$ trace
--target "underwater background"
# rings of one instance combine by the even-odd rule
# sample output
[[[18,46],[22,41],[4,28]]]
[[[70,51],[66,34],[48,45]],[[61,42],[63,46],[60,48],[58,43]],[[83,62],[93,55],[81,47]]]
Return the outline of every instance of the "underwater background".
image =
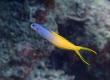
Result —
[[[0,0],[0,80],[110,80],[110,0]],[[54,31],[68,40],[74,44],[90,48],[97,52],[97,55],[94,54],[90,52],[81,50],[80,51],[82,55],[86,60],[86,61],[90,63],[90,67],[82,61],[77,55],[74,51],[72,51],[60,49],[56,47],[48,41],[40,36],[35,31],[31,29],[31,24],[33,23],[37,23],[42,25],[46,27],[46,28]]]

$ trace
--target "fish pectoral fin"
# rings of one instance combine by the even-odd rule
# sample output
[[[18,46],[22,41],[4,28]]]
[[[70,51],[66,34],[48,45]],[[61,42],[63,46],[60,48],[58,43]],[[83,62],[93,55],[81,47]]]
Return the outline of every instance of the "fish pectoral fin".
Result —
[[[78,49],[77,51],[75,51],[82,61],[88,65],[90,65],[82,56],[79,51]]]

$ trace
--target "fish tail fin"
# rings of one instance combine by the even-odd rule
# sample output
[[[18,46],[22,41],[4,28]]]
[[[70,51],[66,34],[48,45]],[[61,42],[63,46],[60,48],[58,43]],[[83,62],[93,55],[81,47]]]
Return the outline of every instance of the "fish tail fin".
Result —
[[[85,50],[95,53],[93,54],[97,54],[95,51],[89,48],[79,46],[81,47],[80,50]]]
[[[88,65],[90,65],[82,56],[79,51],[75,51],[82,61]]]
[[[80,50],[85,50],[90,51],[96,54],[97,54],[94,50],[80,46],[76,46],[76,50],[74,50],[80,58],[82,61],[88,65],[90,65],[82,56],[79,51]]]

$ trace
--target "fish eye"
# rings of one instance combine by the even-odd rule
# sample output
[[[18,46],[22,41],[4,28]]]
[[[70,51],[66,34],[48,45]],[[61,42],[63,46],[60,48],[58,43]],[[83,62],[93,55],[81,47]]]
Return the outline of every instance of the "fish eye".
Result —
[[[31,27],[35,27],[34,23],[33,25],[32,23]]]
[[[31,28],[33,28],[37,26],[35,24],[31,24]]]

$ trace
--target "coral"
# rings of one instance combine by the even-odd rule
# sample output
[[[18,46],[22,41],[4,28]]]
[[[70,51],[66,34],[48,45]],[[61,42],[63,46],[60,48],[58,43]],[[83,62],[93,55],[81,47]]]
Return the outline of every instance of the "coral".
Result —
[[[39,9],[37,9],[32,17],[35,18],[35,19],[37,23],[41,23],[46,21],[46,13],[47,15],[46,11]]]
[[[22,68],[23,71],[22,76],[24,77],[28,76],[26,75],[29,74],[29,73],[36,61],[37,61],[42,58],[46,57],[46,55],[42,54],[36,54],[39,52],[37,50],[33,49],[31,45],[27,42],[21,42],[23,43],[19,43],[17,46],[18,55],[20,55],[20,56],[24,62],[27,60],[28,60],[28,65],[24,65],[22,61],[23,66],[22,64],[23,70]]]
[[[74,80],[75,78],[75,76],[71,75],[73,76],[69,76],[65,74],[63,70],[55,70],[45,69],[41,70],[43,69],[40,70],[36,68],[35,69],[34,67],[33,72],[31,72],[31,76],[26,78],[26,80],[29,78],[31,78],[33,80]],[[38,76],[40,77],[33,78],[34,75]]]
[[[40,2],[44,4],[46,7],[54,9],[52,8],[55,8],[55,1],[53,0],[40,0]]]

